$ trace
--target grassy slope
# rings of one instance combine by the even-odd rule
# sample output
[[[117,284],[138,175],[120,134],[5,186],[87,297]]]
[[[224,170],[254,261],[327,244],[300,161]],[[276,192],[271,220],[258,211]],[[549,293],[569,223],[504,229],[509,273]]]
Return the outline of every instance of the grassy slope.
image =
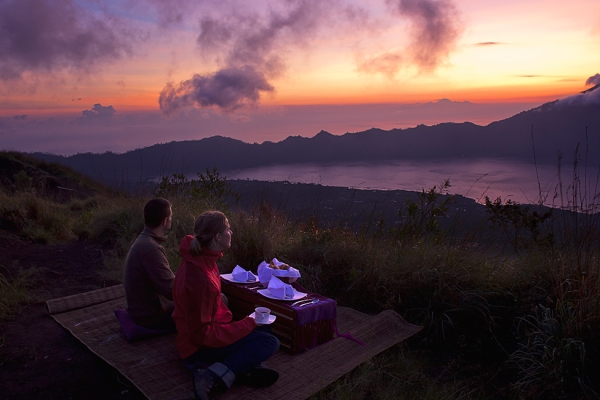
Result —
[[[222,261],[225,272],[237,264],[252,269],[262,260],[276,257],[300,269],[304,286],[336,299],[340,304],[374,314],[384,309],[395,309],[412,323],[424,325],[424,330],[418,336],[375,358],[332,385],[314,398],[532,398],[593,398],[598,388],[594,378],[600,361],[598,232],[594,228],[596,215],[578,215],[576,223],[551,224],[560,240],[549,241],[545,231],[536,236],[527,230],[533,212],[507,208],[512,214],[497,214],[499,220],[493,233],[490,224],[474,225],[468,234],[451,240],[438,229],[427,229],[427,223],[438,218],[433,214],[413,214],[406,210],[400,228],[383,232],[375,229],[355,231],[323,224],[317,219],[302,223],[266,205],[258,205],[250,212],[228,212],[234,232],[233,246]],[[0,227],[26,239],[49,243],[74,239],[99,241],[113,249],[105,254],[106,273],[119,280],[123,256],[143,226],[141,211],[144,199],[120,195],[105,189],[65,168],[36,161],[15,153],[0,153],[2,188],[0,195]],[[173,197],[174,229],[165,247],[174,270],[179,262],[177,248],[179,239],[190,231],[194,217],[208,206],[201,198]],[[20,288],[18,279],[3,279],[1,287]],[[511,237],[498,246],[493,242],[498,233]],[[429,203],[425,200],[416,210],[426,210]],[[73,189],[67,197],[59,186]]]

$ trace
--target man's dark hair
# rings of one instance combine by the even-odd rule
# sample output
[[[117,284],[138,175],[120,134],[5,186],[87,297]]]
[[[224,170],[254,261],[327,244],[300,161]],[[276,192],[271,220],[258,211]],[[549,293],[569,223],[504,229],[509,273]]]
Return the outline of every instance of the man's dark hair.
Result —
[[[144,220],[146,227],[152,229],[156,228],[170,215],[171,207],[171,203],[167,200],[163,198],[153,198],[146,203],[144,207]]]

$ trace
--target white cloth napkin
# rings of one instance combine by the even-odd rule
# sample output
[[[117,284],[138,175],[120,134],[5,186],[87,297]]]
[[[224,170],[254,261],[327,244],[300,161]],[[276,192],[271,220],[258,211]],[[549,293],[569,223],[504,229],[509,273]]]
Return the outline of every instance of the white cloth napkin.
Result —
[[[236,265],[232,272],[232,277],[234,281],[242,282],[255,281],[257,280],[257,277],[250,271],[248,271],[244,269],[238,265]]]
[[[283,282],[279,279],[274,276],[269,280],[268,287],[269,292],[272,296],[281,299],[286,299],[286,298],[290,299],[294,297],[294,292],[292,286]]]
[[[296,278],[291,280],[295,281],[301,276],[299,270],[292,267],[286,270],[279,270],[271,268],[267,262],[263,261],[258,265],[257,271],[258,277],[263,286],[267,286],[272,276],[284,277],[291,278]],[[280,265],[284,264],[275,258],[271,261],[276,265]]]

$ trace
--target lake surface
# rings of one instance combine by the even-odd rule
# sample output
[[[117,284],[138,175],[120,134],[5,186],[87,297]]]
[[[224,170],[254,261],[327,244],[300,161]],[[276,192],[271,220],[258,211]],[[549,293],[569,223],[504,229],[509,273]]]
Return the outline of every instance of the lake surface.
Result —
[[[226,172],[222,173],[229,179],[243,179],[267,181],[288,181],[294,183],[307,183],[363,189],[393,190],[398,189],[415,191],[428,190],[435,185],[440,186],[445,179],[449,179],[451,186],[448,192],[452,194],[460,194],[483,203],[487,195],[491,200],[501,196],[504,201],[509,199],[521,203],[537,203],[540,198],[540,189],[547,205],[561,205],[560,196],[555,196],[560,192],[558,166],[548,165],[537,165],[537,172],[535,164],[505,159],[476,159],[478,160],[410,161],[392,161],[371,163],[319,164],[295,164],[266,166]],[[573,180],[573,166],[563,166],[561,175],[564,195]],[[598,167],[589,168],[586,175],[595,182],[597,181]],[[594,193],[598,193],[598,187],[592,183]],[[579,171],[583,179],[584,171]]]

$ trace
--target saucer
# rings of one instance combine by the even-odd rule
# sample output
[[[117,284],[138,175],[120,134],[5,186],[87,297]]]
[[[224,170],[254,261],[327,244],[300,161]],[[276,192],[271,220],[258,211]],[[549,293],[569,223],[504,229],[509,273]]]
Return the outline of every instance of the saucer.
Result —
[[[257,321],[257,325],[266,325],[271,324],[276,320],[276,316],[271,314],[270,313],[268,322],[258,323]],[[249,316],[254,319],[255,317],[255,312],[254,312],[249,315]]]
[[[257,290],[258,293],[268,298],[276,300],[289,301],[291,301],[298,300],[307,296],[309,294],[301,292],[297,291],[294,287],[293,290],[294,296],[290,298],[289,297],[284,299],[275,296],[271,294],[268,288],[266,289],[261,289]]]

